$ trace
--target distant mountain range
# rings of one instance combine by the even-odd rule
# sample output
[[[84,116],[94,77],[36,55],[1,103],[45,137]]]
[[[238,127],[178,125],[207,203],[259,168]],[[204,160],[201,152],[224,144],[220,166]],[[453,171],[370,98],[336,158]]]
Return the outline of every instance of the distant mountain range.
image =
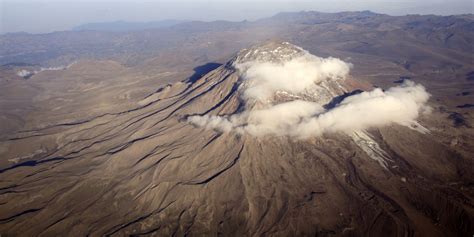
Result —
[[[325,13],[310,11],[280,13],[274,16],[254,21],[231,22],[227,21],[215,21],[211,22],[170,20],[144,23],[123,21],[104,23],[91,23],[76,27],[71,31],[64,31],[45,34],[12,34],[0,35],[0,65],[15,63],[40,64],[45,67],[52,67],[65,65],[81,59],[112,59],[128,65],[135,65],[153,60],[157,57],[162,57],[169,61],[169,55],[182,55],[185,61],[199,59],[201,63],[227,58],[232,53],[242,48],[270,39],[279,39],[295,43],[319,55],[329,55],[328,49],[345,51],[388,58],[395,63],[411,69],[418,64],[427,62],[420,61],[420,57],[441,60],[437,63],[431,63],[432,67],[438,69],[442,68],[451,70],[450,63],[456,68],[468,61],[463,59],[472,57],[473,47],[474,18],[472,14],[449,16],[421,15],[392,16],[365,11],[356,12]],[[430,52],[435,48],[446,51],[433,56]],[[187,54],[176,54],[178,48]],[[452,50],[458,51],[455,56]],[[334,46],[328,48],[328,44]]]
[[[109,31],[116,32],[129,31],[133,31],[149,29],[155,29],[168,27],[188,21],[184,20],[160,20],[162,21],[140,22],[117,21],[109,22],[102,22],[88,23],[77,26],[71,29],[75,31],[93,30],[98,31]]]

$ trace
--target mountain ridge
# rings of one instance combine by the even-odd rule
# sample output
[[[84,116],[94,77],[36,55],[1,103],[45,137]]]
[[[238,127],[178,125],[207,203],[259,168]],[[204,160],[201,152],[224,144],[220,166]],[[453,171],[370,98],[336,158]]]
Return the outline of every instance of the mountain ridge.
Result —
[[[71,29],[73,31],[84,31],[88,30],[97,31],[110,31],[115,32],[132,31],[136,31],[150,29],[156,29],[169,27],[189,21],[185,20],[174,20],[170,19],[166,20],[143,22],[138,22],[122,21],[122,20],[107,22],[102,22],[88,23],[76,26]]]
[[[193,125],[186,120],[190,116],[224,116],[240,113],[242,99],[238,89],[243,78],[231,60],[192,82],[177,82],[158,90],[144,103],[137,101],[133,108],[122,112],[106,114],[75,123],[61,124],[18,132],[15,137],[3,142],[2,146],[8,146],[7,153],[2,153],[11,163],[1,163],[0,227],[1,233],[12,234],[18,233],[54,235],[67,232],[73,235],[136,235],[143,234],[168,235],[269,235],[324,235],[329,234],[355,236],[377,235],[404,236],[420,233],[436,236],[467,234],[472,230],[472,205],[468,187],[474,177],[471,159],[440,143],[436,137],[396,124],[368,130],[366,134],[359,134],[356,140],[342,133],[331,132],[301,140],[296,140],[286,136],[273,136],[259,137],[248,133],[224,132]],[[378,144],[374,152],[384,151],[385,160],[375,160],[356,142],[366,143],[365,138]],[[436,127],[440,114],[422,117],[422,123],[430,129]]]

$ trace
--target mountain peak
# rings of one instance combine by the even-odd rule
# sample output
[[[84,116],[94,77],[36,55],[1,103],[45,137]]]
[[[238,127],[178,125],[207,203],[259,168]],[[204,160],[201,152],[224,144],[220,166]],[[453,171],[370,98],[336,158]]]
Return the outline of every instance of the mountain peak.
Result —
[[[241,50],[237,55],[234,61],[234,64],[239,64],[247,62],[261,62],[282,63],[290,60],[298,56],[303,55],[305,51],[301,48],[288,42],[282,41],[270,41],[263,44],[254,46],[250,48]]]
[[[322,105],[328,104],[333,98],[341,95],[347,92],[350,86],[346,86],[345,80],[350,70],[351,64],[335,58],[322,58],[312,54],[300,47],[288,42],[280,41],[270,41],[265,43],[241,50],[234,59],[229,62],[233,67],[237,69],[240,80],[240,97],[244,98],[247,108],[254,107],[267,106],[295,100],[300,100],[316,102]]]

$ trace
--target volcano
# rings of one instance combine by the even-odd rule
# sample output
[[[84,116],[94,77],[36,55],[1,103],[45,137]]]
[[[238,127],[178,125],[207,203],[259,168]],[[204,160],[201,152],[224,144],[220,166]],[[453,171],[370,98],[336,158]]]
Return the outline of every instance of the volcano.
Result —
[[[423,86],[412,82],[383,90],[350,75],[350,70],[354,65],[337,58],[320,58],[288,42],[269,42],[239,52],[226,63],[195,80],[169,84],[136,102],[136,106],[128,110],[22,131],[2,143],[9,148],[0,164],[0,233],[8,235],[43,235],[100,236],[105,235],[208,236],[467,236],[472,234],[474,217],[473,194],[465,189],[474,179],[472,158],[440,143],[431,131],[436,125],[436,114],[430,114],[429,95]]]

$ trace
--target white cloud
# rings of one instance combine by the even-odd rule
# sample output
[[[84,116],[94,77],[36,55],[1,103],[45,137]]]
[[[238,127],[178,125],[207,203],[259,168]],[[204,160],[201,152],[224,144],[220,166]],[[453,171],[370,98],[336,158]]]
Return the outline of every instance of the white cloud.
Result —
[[[348,133],[363,130],[372,127],[380,127],[392,124],[397,124],[405,126],[410,126],[416,123],[416,120],[421,112],[429,111],[425,104],[428,100],[429,96],[424,87],[411,82],[407,82],[402,85],[397,87],[393,87],[384,92],[380,88],[371,91],[347,97],[337,106],[316,116],[311,117],[294,126],[291,135],[301,137],[308,137],[328,132],[344,132]]]
[[[294,94],[302,92],[312,87],[317,83],[326,80],[338,80],[347,76],[350,70],[351,64],[346,63],[339,59],[335,58],[320,58],[306,52],[302,55],[284,63],[260,62],[247,62],[236,66],[244,75],[246,88],[243,94],[244,99],[268,100],[275,92],[280,90],[289,92]]]
[[[21,77],[25,78],[30,76],[34,74],[34,73],[24,69],[21,70],[16,73],[19,77]]]
[[[274,99],[275,93],[281,91],[294,95],[298,99],[298,95],[319,87],[321,83],[329,83],[342,80],[348,75],[351,65],[335,58],[319,58],[306,52],[304,55],[296,57],[285,63],[259,62],[249,62],[236,66],[244,79],[239,89],[246,108],[242,113],[228,116],[191,116],[187,120],[195,125],[224,132],[247,133],[256,136],[274,135],[281,136],[289,136],[302,139],[332,132],[341,132],[349,134],[373,127],[380,127],[395,124],[406,126],[417,124],[416,120],[420,114],[429,110],[426,104],[430,96],[422,85],[408,81],[399,86],[390,88],[385,91],[379,88],[347,97],[333,108],[326,110],[318,99],[296,100],[282,102]],[[256,103],[260,104],[258,107],[252,106]],[[313,97],[318,98],[318,94]]]

